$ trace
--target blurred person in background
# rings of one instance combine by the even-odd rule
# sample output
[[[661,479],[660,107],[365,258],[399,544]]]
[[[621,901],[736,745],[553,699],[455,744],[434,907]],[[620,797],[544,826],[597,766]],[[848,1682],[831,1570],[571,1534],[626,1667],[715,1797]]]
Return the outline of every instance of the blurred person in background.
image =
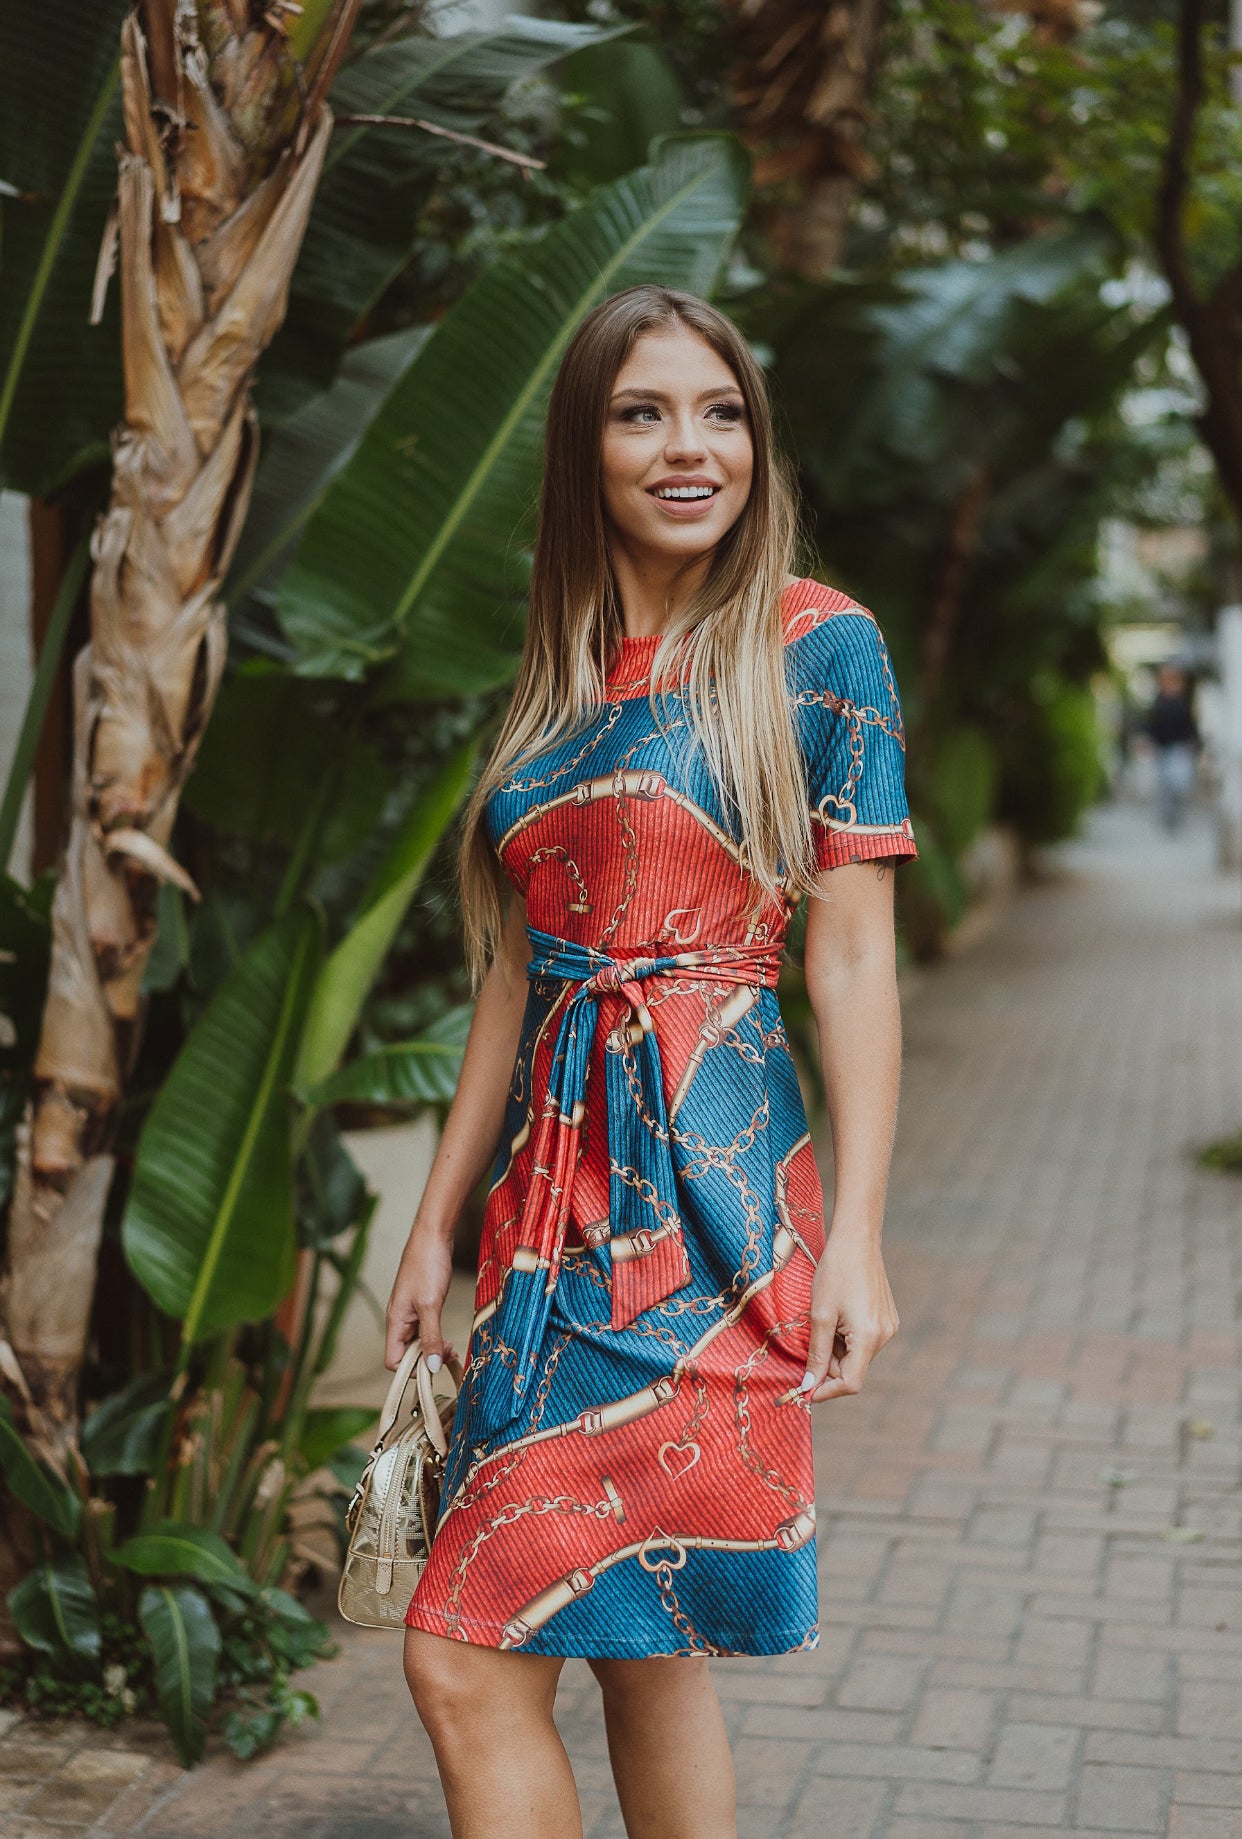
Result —
[[[1195,786],[1202,739],[1193,706],[1191,689],[1185,669],[1169,660],[1157,669],[1155,697],[1137,724],[1136,732],[1153,749],[1157,770],[1157,807],[1161,825],[1170,832],[1179,829]]]

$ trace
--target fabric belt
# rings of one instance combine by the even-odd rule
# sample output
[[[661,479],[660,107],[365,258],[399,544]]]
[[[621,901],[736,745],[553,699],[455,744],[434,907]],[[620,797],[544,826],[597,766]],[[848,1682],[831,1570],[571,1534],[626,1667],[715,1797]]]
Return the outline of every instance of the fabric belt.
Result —
[[[609,1164],[609,1218],[599,1223],[597,1243],[608,1242],[611,1262],[611,1328],[619,1330],[684,1285],[691,1275],[684,1239],[657,1035],[642,985],[667,972],[690,979],[773,987],[779,976],[782,948],[768,943],[717,946],[667,955],[630,950],[620,958],[527,925],[534,954],[527,965],[527,978],[558,978],[570,983],[555,1040],[545,1099],[535,1132],[532,1169],[513,1255],[493,1314],[491,1354],[476,1378],[472,1419],[488,1438],[520,1416],[533,1394],[569,1219],[591,1056],[602,998],[624,996],[630,1012],[607,1039],[605,1102]]]

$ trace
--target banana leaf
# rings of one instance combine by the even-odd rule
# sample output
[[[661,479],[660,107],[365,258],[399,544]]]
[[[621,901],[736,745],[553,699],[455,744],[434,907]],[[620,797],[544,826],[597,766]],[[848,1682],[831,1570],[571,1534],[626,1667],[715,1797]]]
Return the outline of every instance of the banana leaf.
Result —
[[[206,1732],[206,1717],[215,1696],[215,1680],[222,1639],[207,1599],[190,1585],[163,1585],[144,1588],[139,1600],[137,1617],[152,1646],[155,1663],[156,1686],[161,1709],[183,1764],[188,1767],[202,1755]]]
[[[1099,225],[1090,224],[1028,239],[986,262],[951,261],[902,277],[902,300],[872,308],[871,319],[883,336],[883,373],[850,433],[838,463],[847,468],[856,449],[874,440],[881,429],[888,449],[915,464],[933,464],[943,422],[945,386],[981,386],[997,376],[1022,327],[1025,308],[1047,306],[1099,267],[1111,239]]]
[[[374,414],[429,335],[430,327],[417,326],[364,342],[347,352],[336,381],[265,436],[246,520],[225,586],[225,596],[233,609],[275,576],[324,490],[353,453]]]
[[[292,282],[287,320],[264,359],[256,399],[265,424],[283,421],[309,390],[323,388],[333,379],[342,349],[356,326],[409,259],[443,162],[461,153],[451,142],[408,127],[342,125],[335,130]],[[331,100],[336,116],[364,114],[417,117],[460,132],[478,132],[513,84],[537,73],[561,57],[630,29],[515,17],[493,30],[438,37],[411,36],[378,45],[344,66],[333,86]]]
[[[748,162],[740,146],[727,136],[672,136],[656,144],[654,163],[605,189],[517,257],[492,265],[445,318],[393,392],[311,518],[301,548],[283,581],[278,612],[302,673],[360,679],[379,662],[401,655],[380,692],[393,698],[485,690],[508,680],[520,638],[521,559],[514,556],[515,532],[527,518],[536,489],[546,396],[565,346],[582,317],[606,296],[638,282],[655,281],[709,293],[738,227],[746,198]]]
[[[207,1585],[223,1585],[248,1595],[256,1588],[233,1550],[219,1534],[207,1528],[188,1523],[165,1521],[156,1523],[149,1531],[133,1535],[112,1554],[112,1561],[119,1567],[143,1576],[168,1577],[185,1576]]]
[[[102,1646],[96,1599],[84,1559],[73,1553],[40,1564],[9,1592],[6,1602],[15,1627],[28,1647],[48,1654],[69,1656],[81,1670],[90,1671],[97,1666]]]
[[[368,1206],[370,1192],[362,1175],[345,1145],[330,1111],[318,1110],[312,1118],[297,1169],[297,1204],[299,1240],[302,1245],[324,1250],[361,1219]]]
[[[89,6],[31,6],[24,0],[0,0],[0,189],[7,193],[0,200],[0,483],[34,496],[45,495],[86,463],[108,457],[108,430],[120,418],[122,402],[117,288],[112,285],[101,324],[88,324],[98,249],[116,184],[115,144],[122,134],[118,72],[119,28],[129,0],[101,0]]]
[[[108,1396],[84,1419],[80,1439],[82,1452],[92,1476],[152,1473],[161,1430],[168,1413],[177,1407],[169,1395],[172,1372],[143,1373],[119,1391]]]
[[[344,1406],[311,1410],[306,1414],[297,1447],[307,1464],[308,1472],[325,1465],[343,1449],[376,1424],[378,1413],[374,1407]]]
[[[475,753],[474,742],[451,758],[413,806],[363,898],[360,917],[326,961],[315,985],[298,1055],[294,1083],[297,1090],[309,1088],[335,1071],[348,1045],[367,998],[427,865],[467,788]]]
[[[72,1538],[80,1526],[82,1511],[81,1501],[62,1481],[34,1458],[14,1423],[9,1401],[0,1395],[0,1467],[8,1487],[38,1519],[66,1538]]]
[[[296,1252],[289,1078],[321,960],[322,921],[317,911],[302,903],[261,935],[217,991],[183,1046],[144,1123],[122,1229],[122,1243],[130,1268],[159,1307],[182,1321],[183,1349],[212,1331],[265,1316],[290,1288]]]
[[[389,1105],[421,1105],[450,1102],[455,1091],[473,1012],[473,1004],[460,1004],[448,1011],[413,1040],[393,1043],[359,1057],[303,1094],[308,1102],[322,1107],[342,1100]]]
[[[655,44],[631,40],[617,44],[588,46],[566,58],[556,72],[563,92],[573,95],[579,104],[568,139],[569,145],[559,164],[574,182],[586,186],[615,180],[645,162],[650,142],[659,135],[680,130],[684,100],[672,67]]]
[[[218,829],[251,841],[293,847],[315,805],[314,834],[308,858],[318,864],[349,857],[373,828],[389,791],[389,778],[373,749],[356,735],[336,731],[320,710],[324,686],[306,683],[264,662],[239,671],[223,685],[183,800],[191,810]]]

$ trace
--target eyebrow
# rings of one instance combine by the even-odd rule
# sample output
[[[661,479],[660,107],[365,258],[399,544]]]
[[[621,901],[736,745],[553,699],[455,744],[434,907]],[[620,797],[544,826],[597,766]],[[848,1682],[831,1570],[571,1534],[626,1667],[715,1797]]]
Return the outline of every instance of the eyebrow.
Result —
[[[628,387],[614,392],[611,399],[615,401],[622,397],[632,397],[655,401],[666,402],[670,400],[667,394],[657,389],[648,389]],[[702,401],[728,394],[742,396],[741,386],[731,383],[703,391],[695,400]]]

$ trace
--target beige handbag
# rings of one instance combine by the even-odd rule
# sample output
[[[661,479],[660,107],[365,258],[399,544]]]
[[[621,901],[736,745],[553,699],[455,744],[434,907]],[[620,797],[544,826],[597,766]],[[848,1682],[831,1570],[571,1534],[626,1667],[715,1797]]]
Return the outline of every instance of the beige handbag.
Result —
[[[419,1342],[411,1343],[394,1375],[381,1416],[378,1437],[346,1512],[349,1540],[338,1591],[339,1612],[350,1621],[368,1627],[402,1628],[411,1596],[425,1566],[436,1525],[447,1437],[462,1376],[460,1362],[448,1357],[442,1369],[453,1380],[454,1398],[438,1402]]]

